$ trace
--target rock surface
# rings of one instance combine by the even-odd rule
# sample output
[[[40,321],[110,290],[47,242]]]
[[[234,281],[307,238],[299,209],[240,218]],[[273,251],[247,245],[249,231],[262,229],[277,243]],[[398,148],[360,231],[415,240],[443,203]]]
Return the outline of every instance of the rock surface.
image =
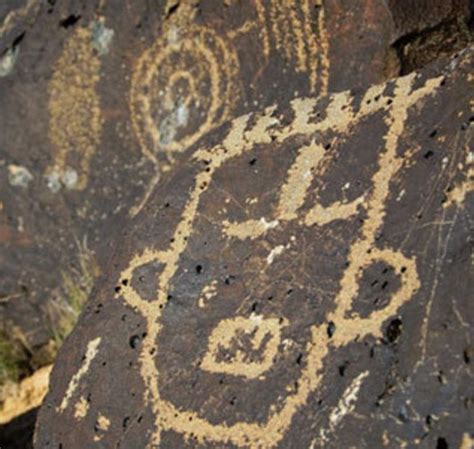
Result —
[[[449,62],[355,93],[348,91],[316,99],[311,97],[282,102],[261,112],[244,115],[197,140],[177,167],[163,175],[159,185],[126,231],[113,241],[114,253],[77,326],[60,353],[53,372],[51,388],[39,416],[35,444],[36,449],[57,448],[253,448],[469,448],[472,443],[472,316],[469,305],[469,287],[473,201],[472,113],[474,49],[467,49]]]
[[[211,129],[238,115],[298,96],[313,95],[376,83],[417,65],[417,51],[432,31],[452,22],[460,26],[446,46],[450,52],[465,42],[464,27],[470,13],[467,0],[438,0],[429,2],[366,0],[355,2],[344,0],[290,2],[283,0],[244,2],[233,0],[103,1],[5,0],[0,8],[0,329],[22,345],[27,356],[27,372],[51,361],[50,340],[61,341],[71,328],[100,271],[106,266],[118,238],[108,245],[108,237],[116,234],[142,208],[162,173],[189,156],[186,149]],[[427,59],[438,56],[437,51],[423,52]],[[410,18],[402,5],[410,6]]]
[[[36,417],[38,409],[35,409],[28,412],[12,420],[12,421],[5,425],[0,426],[0,444],[4,447],[10,449],[33,449],[33,435]]]

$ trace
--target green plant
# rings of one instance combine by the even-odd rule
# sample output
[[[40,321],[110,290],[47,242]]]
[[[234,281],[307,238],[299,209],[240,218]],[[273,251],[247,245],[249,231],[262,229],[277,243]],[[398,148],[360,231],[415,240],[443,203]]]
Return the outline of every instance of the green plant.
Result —
[[[93,252],[88,249],[86,239],[81,243],[77,242],[79,267],[66,271],[61,271],[62,283],[62,296],[48,303],[48,313],[52,338],[55,344],[57,350],[61,346],[63,341],[70,333],[74,327],[84,304],[88,298],[91,292],[95,278],[98,276],[98,269]]]
[[[0,334],[0,386],[8,382],[16,382],[19,380],[22,370],[22,366],[25,362],[25,354],[16,342],[11,339],[2,331]]]

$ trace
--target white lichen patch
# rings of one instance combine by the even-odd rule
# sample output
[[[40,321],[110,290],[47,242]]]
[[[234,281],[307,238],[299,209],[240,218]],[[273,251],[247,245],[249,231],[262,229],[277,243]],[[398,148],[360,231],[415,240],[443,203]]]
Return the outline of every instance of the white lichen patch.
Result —
[[[405,189],[402,189],[396,199],[397,202],[401,201],[405,195],[406,193]]]
[[[272,264],[276,256],[282,254],[285,248],[285,246],[283,245],[279,245],[272,249],[267,257],[267,263],[268,265]]]
[[[91,24],[92,38],[92,45],[99,55],[102,56],[108,54],[113,38],[115,33],[113,29],[107,28],[104,23],[105,22],[104,18],[100,18]]]
[[[29,184],[33,179],[33,175],[31,173],[26,167],[13,164],[8,165],[8,179],[11,186],[18,187],[27,188]]]
[[[170,110],[162,121],[159,126],[160,137],[159,142],[161,145],[166,146],[170,144],[174,141],[179,129],[187,125],[189,118],[189,110],[185,103],[180,100],[177,101],[175,105],[171,104],[168,94],[163,104]]]
[[[19,51],[18,46],[13,48],[9,49],[0,57],[0,77],[5,77],[11,73],[14,67],[18,57]]]
[[[277,220],[275,220],[268,222],[266,220],[263,216],[260,220],[260,222],[263,226],[265,230],[273,229],[277,227],[279,225],[279,221]]]
[[[54,169],[45,176],[47,186],[52,193],[57,193],[64,187],[69,190],[77,189],[79,182],[79,176],[78,172],[74,169],[70,167],[66,167],[63,172],[59,172],[58,170]]]
[[[368,375],[369,373],[367,370],[355,378],[350,385],[345,391],[339,402],[337,407],[333,410],[329,418],[330,425],[334,427],[338,425],[347,414],[351,413],[355,406],[362,383]]]
[[[76,187],[79,180],[79,176],[76,170],[70,167],[67,167],[64,172],[62,176],[62,182],[67,189],[73,189]]]
[[[247,198],[245,202],[249,205],[255,204],[258,203],[259,200],[258,197],[254,197],[250,198]]]
[[[263,319],[263,316],[252,313],[249,318],[250,321],[258,325],[262,323]],[[244,332],[248,333],[252,333],[253,330],[252,329],[248,329]]]
[[[467,165],[471,165],[474,164],[474,151],[469,151],[466,158],[466,163]]]
[[[177,26],[171,25],[168,30],[166,34],[166,38],[168,42],[168,44],[172,45],[177,44],[180,39],[180,30]]]
[[[45,176],[47,187],[54,193],[58,193],[61,189],[62,188],[61,181],[61,177],[59,173],[57,171],[53,170],[52,172],[46,175]]]
[[[176,120],[177,124],[179,127],[184,126],[187,124],[189,116],[189,112],[187,107],[184,103],[180,103],[177,108],[176,111]]]

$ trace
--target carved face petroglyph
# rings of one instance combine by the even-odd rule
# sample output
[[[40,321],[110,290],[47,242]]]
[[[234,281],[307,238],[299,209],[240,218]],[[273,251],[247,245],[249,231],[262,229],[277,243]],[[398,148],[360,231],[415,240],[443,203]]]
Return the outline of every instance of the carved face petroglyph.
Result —
[[[399,140],[411,107],[438,88],[441,79],[428,80],[422,87],[416,85],[414,76],[408,76],[391,85],[371,88],[357,106],[347,92],[331,96],[324,113],[319,113],[319,103],[308,99],[294,100],[290,118],[279,115],[274,107],[261,114],[247,115],[235,120],[221,144],[211,149],[198,149],[191,164],[194,177],[171,240],[167,247],[151,248],[135,256],[121,275],[123,289],[118,296],[147,319],[147,334],[141,348],[141,374],[147,388],[145,399],[155,414],[156,420],[149,448],[159,445],[161,432],[172,430],[189,439],[256,448],[276,448],[290,428],[292,421],[325,380],[325,358],[330,352],[368,336],[380,337],[383,323],[395,314],[419,287],[416,260],[400,251],[377,245],[377,234],[383,225],[391,181],[402,167],[403,159],[399,155]],[[401,281],[387,303],[364,315],[356,307],[360,280],[365,270],[381,262],[391,267]],[[373,148],[362,151],[344,146],[346,132],[357,127],[359,132],[378,121],[380,136]],[[150,297],[142,293],[136,280],[138,271],[152,264],[156,269],[156,293]],[[333,170],[338,170],[338,159],[350,179],[361,179],[351,192],[334,188]],[[258,195],[248,196],[246,172],[251,176]],[[259,157],[267,162],[258,169]],[[370,154],[371,160],[363,161],[363,154]]]

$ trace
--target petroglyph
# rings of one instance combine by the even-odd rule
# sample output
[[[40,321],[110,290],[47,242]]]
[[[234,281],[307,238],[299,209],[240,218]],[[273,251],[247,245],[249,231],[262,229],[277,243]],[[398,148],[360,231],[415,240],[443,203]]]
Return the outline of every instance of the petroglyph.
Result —
[[[329,423],[328,428],[321,429],[319,437],[313,441],[310,449],[317,447],[316,444],[322,445],[329,443],[330,434],[335,431],[338,426],[344,418],[346,416],[351,413],[354,409],[362,384],[369,374],[369,372],[365,371],[357,376],[351,383],[347,389],[344,392],[336,408],[331,411],[329,418]]]
[[[94,435],[94,441],[97,442],[101,441],[103,437],[105,432],[107,432],[110,426],[110,421],[107,417],[102,414],[99,414],[94,429],[96,433],[96,435]]]
[[[441,402],[444,419],[465,419],[465,411],[439,394],[428,363],[437,363],[441,347],[454,348],[440,363],[447,381],[463,387],[467,328],[462,286],[450,291],[452,280],[468,278],[463,270],[471,198],[462,148],[471,131],[460,128],[470,120],[462,98],[467,86],[465,68],[435,66],[426,72],[446,75],[444,82],[413,76],[378,86],[361,95],[361,86],[381,80],[386,48],[406,31],[394,29],[391,6],[382,1],[226,1],[224,7],[212,1],[168,0],[151,8],[148,2],[129,2],[123,15],[105,5],[46,5],[34,26],[29,25],[13,75],[1,80],[5,95],[4,166],[6,191],[36,204],[47,214],[36,225],[36,214],[19,213],[6,196],[1,207],[12,224],[1,225],[2,240],[12,239],[10,228],[24,231],[38,268],[25,270],[16,262],[5,277],[25,286],[38,303],[63,282],[54,278],[54,266],[76,264],[64,249],[74,247],[69,234],[87,232],[107,273],[90,297],[78,328],[60,356],[50,395],[40,417],[37,445],[137,447],[308,448],[323,428],[330,444],[340,447],[371,445],[401,445],[405,434],[425,430],[424,413],[433,413]],[[434,310],[423,337],[427,359],[410,378],[389,391],[374,415],[370,410],[391,380],[394,353],[400,356],[400,370],[407,372],[417,363],[417,337],[429,300]],[[8,127],[15,117],[32,118],[38,112],[27,103],[47,104],[51,106],[49,140],[54,154],[41,157],[50,147],[41,122],[23,135]],[[88,362],[74,356],[78,342],[101,336],[100,353]],[[413,421],[401,427],[396,414],[408,391],[413,392]],[[34,179],[11,177],[20,188],[9,188],[9,165],[30,169]],[[425,380],[438,399],[428,408],[419,387]],[[54,24],[56,31],[45,48],[41,42],[44,24]],[[82,107],[88,111],[72,126],[69,109]],[[450,446],[459,446],[459,425],[446,435]],[[352,88],[351,92],[316,99],[330,85],[331,91]],[[52,114],[53,106],[62,95],[76,97]],[[113,257],[98,250],[107,247],[105,238],[113,237]],[[360,436],[352,429],[369,422],[371,430]],[[87,45],[88,67],[75,53]],[[54,200],[44,188],[44,172],[50,190],[63,193]],[[55,73],[48,89],[34,89],[33,79],[46,88],[49,73]],[[4,259],[20,260],[13,244]],[[137,216],[127,229],[127,212]],[[48,276],[48,288],[35,287]],[[87,185],[83,193],[66,192]],[[70,65],[60,75],[59,64]],[[83,131],[79,148],[75,137]],[[436,296],[430,290],[439,281]],[[278,106],[262,110],[277,100]],[[437,128],[437,138],[428,137]]]
[[[57,191],[64,185],[69,188],[80,190],[86,188],[91,160],[100,142],[102,127],[102,118],[99,98],[96,90],[96,86],[99,80],[101,63],[98,55],[93,46],[93,32],[88,28],[78,27],[66,42],[61,55],[54,66],[54,72],[49,85],[49,136],[53,149],[53,162],[46,172],[45,176],[52,191]]]
[[[467,149],[467,154],[465,163],[466,169],[466,179],[460,183],[454,186],[452,190],[447,193],[447,201],[442,205],[446,208],[455,205],[459,206],[463,204],[465,200],[468,193],[474,191],[474,152]]]
[[[333,428],[337,426],[348,413],[353,409],[363,382],[365,380],[369,373],[367,370],[359,375],[352,381],[350,385],[345,391],[338,405],[331,413],[329,419],[330,424]]]
[[[282,54],[286,61],[290,61],[296,72],[308,74],[309,92],[327,93],[329,78],[329,45],[325,24],[324,8],[322,2],[306,0],[297,5],[287,0],[273,0],[267,3],[259,0],[255,3],[256,20],[247,20],[239,29],[232,29],[221,36],[211,29],[193,23],[195,12],[191,3],[178,4],[172,1],[165,7],[166,12],[178,7],[177,17],[169,24],[165,24],[163,34],[138,60],[132,76],[130,95],[130,107],[132,124],[143,154],[154,163],[158,173],[166,164],[159,164],[157,158],[164,153],[170,158],[174,152],[183,152],[208,132],[230,118],[239,101],[241,89],[239,85],[240,61],[233,41],[255,29],[259,28],[264,59],[268,59],[272,48]],[[130,213],[133,217],[142,209],[159,178],[158,174],[151,181],[140,203],[131,209]]]
[[[23,6],[8,13],[0,25],[0,38],[7,33],[22,19],[26,17],[32,13],[32,10],[34,14],[38,10],[42,3],[38,0],[27,0]]]
[[[83,362],[81,368],[77,372],[71,379],[63,399],[58,409],[59,412],[63,412],[68,406],[68,404],[78,387],[81,380],[88,371],[90,367],[92,362],[97,355],[99,346],[101,341],[100,336],[88,343],[86,351]]]
[[[102,431],[107,431],[110,425],[110,420],[106,417],[103,415],[99,415],[98,419],[97,420],[98,428]]]
[[[87,415],[89,408],[89,403],[86,398],[83,395],[76,403],[74,407],[75,408],[74,413],[74,417],[78,420],[80,420],[84,419]]]
[[[239,66],[237,54],[231,43],[209,28],[192,24],[182,27],[179,21],[165,28],[165,36],[158,39],[138,60],[132,76],[130,91],[130,109],[132,125],[143,154],[154,164],[156,173],[149,183],[142,200],[130,210],[130,215],[135,216],[145,205],[167,164],[158,164],[159,155],[165,155],[165,161],[172,157],[173,152],[182,152],[188,148],[206,133],[223,123],[228,118],[239,97],[239,91],[237,77]]]
[[[376,86],[368,91],[357,107],[348,92],[332,95],[325,115],[321,118],[317,111],[318,102],[311,99],[299,99],[292,102],[294,117],[289,124],[280,121],[275,108],[269,108],[262,114],[247,115],[235,120],[221,144],[209,149],[199,149],[193,154],[196,165],[206,161],[206,169],[197,173],[179,222],[168,247],[148,250],[134,256],[120,276],[124,287],[117,296],[139,312],[147,321],[147,332],[141,346],[141,374],[148,390],[144,397],[156,416],[155,428],[148,447],[159,444],[162,431],[171,430],[202,443],[208,441],[233,444],[238,447],[268,449],[275,447],[285,436],[295,415],[324,381],[324,360],[329,353],[367,336],[380,337],[383,323],[407,303],[420,286],[415,258],[408,257],[398,250],[376,247],[376,235],[384,222],[386,204],[392,180],[402,168],[402,159],[396,153],[410,109],[435,93],[442,82],[442,77],[427,80],[422,86],[418,85],[415,74],[394,81],[393,97],[384,95],[385,86]],[[258,242],[269,233],[275,238],[282,235],[281,245],[286,245],[288,236],[280,230],[288,222],[296,222],[301,228],[330,226],[333,221],[348,220],[358,213],[366,215],[350,246],[347,264],[340,278],[339,288],[334,297],[334,308],[326,317],[336,331],[329,332],[324,324],[311,324],[296,388],[290,383],[281,393],[287,392],[287,396],[269,408],[266,420],[258,422],[238,421],[230,424],[210,422],[197,411],[182,409],[162,396],[160,379],[163,368],[152,355],[160,344],[160,335],[164,329],[163,317],[172,280],[180,269],[181,260],[188,247],[199,208],[220,170],[243,157],[258,146],[278,142],[282,145],[297,138],[311,139],[312,143],[301,145],[279,188],[278,200],[269,215],[235,223],[221,217],[222,237],[226,242],[247,241]],[[326,170],[332,163],[332,153],[324,150],[318,139],[337,133],[341,135],[379,112],[384,112],[384,132],[380,137],[383,146],[378,153],[378,159],[367,192],[350,202],[335,201],[327,206],[320,205],[318,188],[312,191],[314,204],[307,204],[309,188],[316,177],[323,177]],[[252,320],[251,316],[227,317],[220,321],[211,333],[202,369],[237,376],[257,378],[275,368],[280,340],[274,319],[271,315]],[[353,311],[362,272],[376,262],[384,262],[395,270],[403,280],[392,294],[388,304],[363,317]],[[156,298],[152,302],[142,299],[131,284],[123,281],[131,278],[136,267],[155,260],[164,266],[159,276]],[[241,340],[247,334],[247,347],[258,348],[266,341],[267,349],[262,348],[264,362],[255,363],[243,349]]]
[[[322,0],[313,1],[309,0],[304,0],[298,3],[286,0],[272,0],[268,2],[257,0],[256,9],[261,35],[263,54],[268,60],[272,46],[288,61],[291,61],[297,73],[308,73],[310,91],[314,92],[317,88],[323,94],[327,93],[329,73],[329,46],[325,22],[325,12]]]
[[[202,308],[206,307],[209,301],[216,296],[217,292],[217,282],[218,281],[214,280],[212,282],[203,289],[201,296],[198,302],[199,307]]]
[[[143,152],[150,160],[155,161],[158,153],[165,152],[184,151],[208,131],[222,123],[228,117],[233,105],[237,101],[235,84],[239,63],[236,53],[232,46],[211,29],[196,25],[190,25],[187,29],[169,28],[166,37],[160,38],[139,58],[132,77],[130,97],[130,104],[132,123]]]
[[[285,325],[276,318],[264,318],[252,315],[248,318],[240,317],[221,321],[210,335],[208,350],[201,364],[202,369],[212,372],[228,373],[233,375],[246,377],[250,379],[255,378],[260,378],[262,374],[270,368],[277,353],[281,340],[281,334],[280,329]]]
[[[470,435],[466,433],[466,434],[463,435],[463,437],[460,448],[458,449],[472,449],[474,446],[474,438]]]

